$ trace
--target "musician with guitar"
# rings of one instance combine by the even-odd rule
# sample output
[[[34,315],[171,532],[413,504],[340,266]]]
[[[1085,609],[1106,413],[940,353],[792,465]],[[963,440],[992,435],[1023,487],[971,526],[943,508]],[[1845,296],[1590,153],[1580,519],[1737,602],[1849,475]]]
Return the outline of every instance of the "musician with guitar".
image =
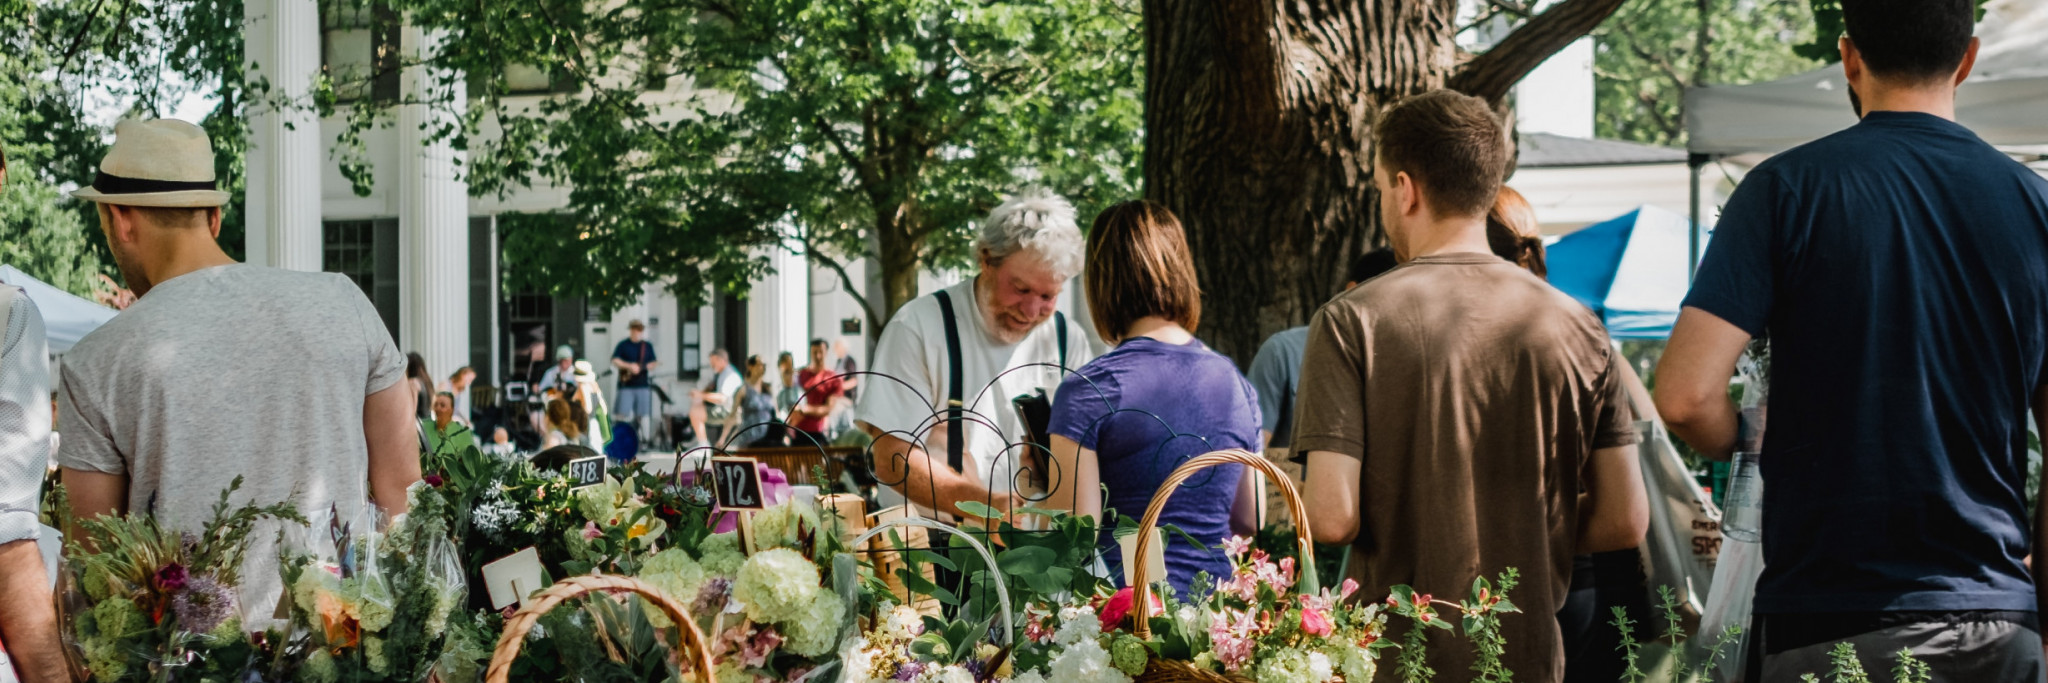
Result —
[[[610,362],[618,371],[617,399],[612,407],[615,419],[633,424],[637,434],[647,435],[647,424],[643,424],[642,418],[655,419],[650,378],[658,362],[652,344],[645,340],[645,324],[636,319],[629,322],[629,339],[619,341]]]

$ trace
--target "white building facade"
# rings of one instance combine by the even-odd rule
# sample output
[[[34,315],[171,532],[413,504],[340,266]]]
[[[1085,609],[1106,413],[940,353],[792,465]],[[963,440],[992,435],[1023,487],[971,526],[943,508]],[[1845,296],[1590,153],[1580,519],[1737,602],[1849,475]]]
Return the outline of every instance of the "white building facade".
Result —
[[[251,82],[264,78],[277,93],[307,93],[323,68],[334,76],[341,105],[333,118],[319,119],[304,108],[280,111],[251,107],[248,159],[246,260],[257,265],[346,274],[364,289],[402,350],[421,353],[432,373],[443,380],[461,366],[477,369],[481,384],[496,386],[528,379],[524,352],[538,342],[550,364],[556,347],[566,344],[604,373],[614,344],[626,338],[628,320],[641,319],[661,361],[654,380],[674,400],[683,400],[715,348],[729,349],[737,366],[749,354],[760,354],[772,369],[777,353],[792,352],[801,366],[809,339],[842,341],[865,368],[871,333],[860,307],[832,271],[815,267],[790,250],[763,249],[776,272],[755,283],[746,299],[718,294],[711,305],[685,309],[660,285],[649,286],[638,301],[614,312],[593,310],[577,298],[505,290],[498,216],[510,213],[546,213],[567,207],[568,191],[539,183],[505,197],[471,197],[465,180],[465,154],[421,132],[460,113],[411,104],[397,107],[395,123],[369,131],[362,140],[370,171],[370,192],[358,196],[334,152],[353,103],[420,101],[439,79],[417,67],[401,67],[396,55],[426,50],[442,37],[402,24],[378,3],[326,3],[313,0],[246,0],[246,51]],[[543,70],[515,67],[506,73],[518,98],[533,102],[565,92]],[[871,281],[867,262],[847,267],[857,282]]]

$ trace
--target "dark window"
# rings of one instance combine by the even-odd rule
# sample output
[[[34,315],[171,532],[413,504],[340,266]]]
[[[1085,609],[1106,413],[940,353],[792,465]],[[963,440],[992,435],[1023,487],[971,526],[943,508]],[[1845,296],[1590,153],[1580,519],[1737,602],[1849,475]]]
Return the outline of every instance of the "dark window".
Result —
[[[323,223],[322,271],[344,274],[359,287],[377,310],[389,333],[395,340],[399,328],[398,317],[399,302],[397,224],[395,220],[332,221]]]
[[[380,0],[322,0],[321,5],[323,69],[333,85],[337,101],[350,102],[369,98],[377,102],[395,102],[399,96],[400,57],[399,16],[388,3]]]

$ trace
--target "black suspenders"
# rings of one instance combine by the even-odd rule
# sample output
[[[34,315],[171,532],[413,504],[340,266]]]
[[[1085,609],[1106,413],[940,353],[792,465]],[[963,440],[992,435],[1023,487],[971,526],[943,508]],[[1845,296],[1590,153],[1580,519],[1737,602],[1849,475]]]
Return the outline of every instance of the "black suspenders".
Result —
[[[963,472],[964,426],[965,412],[961,346],[956,309],[948,291],[939,290],[934,295],[939,305],[944,323],[948,362],[948,394],[946,406],[948,464],[956,472]],[[1059,363],[1064,374],[1068,358],[1068,331],[1064,313],[1055,311],[1053,323],[1056,327]]]

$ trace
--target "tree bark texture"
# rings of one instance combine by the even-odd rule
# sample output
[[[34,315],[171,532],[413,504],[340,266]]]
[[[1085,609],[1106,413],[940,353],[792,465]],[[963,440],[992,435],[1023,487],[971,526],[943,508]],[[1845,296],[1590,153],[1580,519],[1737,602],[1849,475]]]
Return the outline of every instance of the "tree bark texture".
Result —
[[[1383,242],[1372,179],[1371,123],[1381,109],[1407,96],[1453,86],[1500,105],[1514,83],[1559,49],[1598,26],[1623,0],[1567,0],[1529,21],[1495,48],[1474,59],[1456,47],[1456,0],[1146,0],[1146,196],[1171,208],[1184,222],[1204,289],[1202,339],[1245,367],[1267,335],[1302,323],[1340,288],[1350,259]]]

